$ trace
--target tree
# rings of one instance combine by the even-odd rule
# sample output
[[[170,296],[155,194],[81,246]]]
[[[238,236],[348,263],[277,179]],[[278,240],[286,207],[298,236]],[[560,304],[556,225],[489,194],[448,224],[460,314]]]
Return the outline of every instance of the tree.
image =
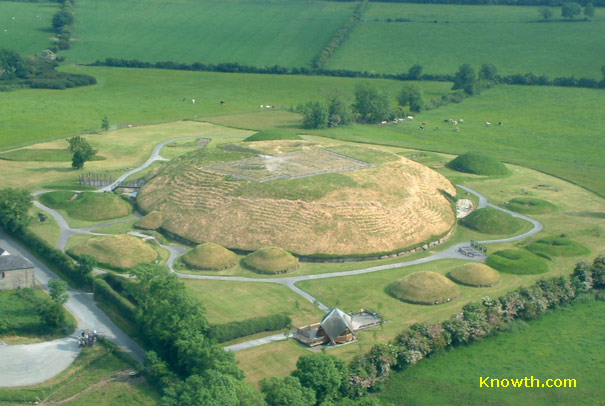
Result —
[[[67,282],[59,279],[49,280],[48,286],[49,284],[49,293],[52,299],[56,302],[61,304],[65,304],[69,299],[69,295],[67,292]]]
[[[106,115],[102,120],[101,126],[104,131],[108,131],[109,129],[109,121]]]
[[[568,3],[564,3],[562,6],[562,15],[564,18],[573,19],[580,14],[582,10],[580,5],[577,3],[570,2]]]
[[[70,26],[74,23],[74,19],[73,15],[66,6],[53,15],[52,22],[53,29],[57,32],[61,32],[64,27]]]
[[[37,306],[38,314],[43,323],[48,325],[52,327],[61,327],[65,322],[65,316],[63,308],[61,304],[57,302],[53,301],[44,301]]]
[[[542,19],[546,21],[551,19],[553,15],[553,12],[551,8],[546,6],[545,6],[538,8],[538,12]]]
[[[414,64],[408,71],[407,78],[411,80],[417,80],[420,78],[423,68],[423,66],[418,64]]]
[[[337,94],[332,95],[328,96],[328,127],[335,127],[341,125],[346,125],[352,123],[352,115],[347,105],[341,97]]]
[[[296,369],[291,375],[297,378],[303,387],[313,389],[318,405],[325,401],[334,401],[340,398],[341,389],[347,384],[348,370],[346,365],[335,357],[322,354],[313,354],[311,355],[301,356],[296,363]]]
[[[75,169],[79,169],[83,168],[85,162],[90,160],[95,155],[97,151],[90,145],[86,139],[80,136],[75,136],[67,140],[69,144],[68,150],[72,153],[72,167]]]
[[[328,110],[324,104],[320,102],[309,102],[304,105],[303,111],[303,127],[310,129],[323,128],[327,127],[328,123],[328,116],[329,118]]]
[[[77,169],[82,169],[86,161],[85,155],[82,151],[78,150],[73,153],[72,160],[72,168]]]
[[[24,78],[32,72],[32,68],[17,52],[7,49],[0,49],[0,80],[19,78]]]
[[[312,389],[303,387],[298,379],[291,376],[280,379],[276,377],[266,378],[260,382],[260,387],[265,399],[267,406],[306,406],[316,404],[315,394]]]
[[[404,84],[402,88],[397,97],[398,104],[402,107],[406,107],[409,103],[410,110],[418,112],[424,108],[425,104],[424,97],[422,91],[418,85],[414,84]]]
[[[165,395],[162,399],[162,406],[179,406],[183,405],[194,406],[239,406],[239,402],[235,389],[232,378],[215,371],[211,370],[206,372],[203,376],[193,375],[171,387],[165,389]]]
[[[95,258],[91,256],[86,254],[81,254],[78,258],[77,264],[75,268],[75,272],[79,281],[86,285],[90,285],[92,282],[92,274],[94,267],[98,264]]]
[[[595,8],[593,4],[591,3],[587,3],[584,9],[584,15],[587,19],[591,19],[595,14]]]
[[[467,94],[471,95],[475,93],[476,77],[474,69],[468,64],[463,64],[456,73],[454,79],[454,85],[451,90],[463,89]]]
[[[16,232],[28,225],[32,218],[27,214],[32,206],[31,197],[27,191],[15,188],[6,188],[4,189],[0,189],[0,225],[6,230],[10,232]]]
[[[479,72],[478,77],[480,81],[495,82],[498,80],[498,72],[496,66],[492,64],[483,64]]]
[[[355,87],[355,101],[352,107],[354,112],[358,114],[362,122],[373,123],[388,119],[391,114],[389,97],[387,93],[379,91],[367,82],[362,82]]]

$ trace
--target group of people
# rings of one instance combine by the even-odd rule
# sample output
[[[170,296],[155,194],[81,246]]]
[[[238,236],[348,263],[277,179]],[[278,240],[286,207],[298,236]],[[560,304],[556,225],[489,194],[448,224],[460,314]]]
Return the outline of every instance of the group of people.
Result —
[[[78,337],[78,342],[80,347],[94,346],[96,344],[97,338],[97,334],[96,330],[93,330],[93,332],[85,331],[82,332],[80,337]]]

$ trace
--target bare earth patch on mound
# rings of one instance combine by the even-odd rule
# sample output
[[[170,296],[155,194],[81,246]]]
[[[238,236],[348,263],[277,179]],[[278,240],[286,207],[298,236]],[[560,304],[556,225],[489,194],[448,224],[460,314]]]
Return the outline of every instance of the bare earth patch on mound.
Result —
[[[467,263],[457,268],[450,273],[449,276],[454,282],[464,285],[476,287],[488,287],[495,286],[500,280],[500,275],[497,271],[482,263]]]
[[[250,251],[266,246],[277,246],[300,255],[315,255],[339,256],[393,252],[417,245],[447,233],[454,224],[455,216],[450,204],[440,190],[455,194],[455,189],[445,177],[420,164],[392,154],[361,147],[336,147],[325,149],[314,147],[301,150],[285,164],[281,156],[275,155],[263,160],[262,156],[244,152],[232,153],[225,159],[225,152],[210,148],[182,156],[163,166],[155,178],[142,188],[137,199],[138,206],[146,212],[159,211],[163,217],[163,229],[197,243],[210,240],[229,248]],[[238,168],[251,180],[250,172],[257,172],[261,182],[234,178],[233,170]],[[280,179],[266,180],[275,168],[286,168]],[[338,155],[343,157],[331,162],[325,158]],[[230,162],[209,167],[207,162]],[[231,170],[230,174],[217,172],[217,168]],[[277,141],[270,141],[271,150],[276,150]],[[253,149],[259,150],[262,143],[256,142]],[[285,144],[290,150],[293,144],[291,140]]]

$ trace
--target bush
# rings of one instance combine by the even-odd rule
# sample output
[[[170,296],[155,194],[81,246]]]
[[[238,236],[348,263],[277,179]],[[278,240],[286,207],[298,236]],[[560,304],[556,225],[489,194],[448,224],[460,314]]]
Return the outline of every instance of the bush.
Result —
[[[211,336],[217,339],[218,343],[226,342],[238,338],[266,331],[276,331],[287,327],[291,324],[291,320],[289,316],[284,314],[275,314],[275,315],[253,318],[250,319],[212,326],[211,331]]]
[[[97,301],[106,303],[112,307],[116,308],[120,314],[130,321],[135,322],[137,321],[136,314],[136,308],[130,301],[123,297],[117,292],[104,280],[100,278],[94,278],[94,297]]]
[[[492,157],[470,152],[461,155],[446,164],[448,168],[456,171],[480,175],[505,175],[509,173],[508,169],[499,161]]]
[[[538,274],[545,273],[549,271],[547,264],[537,256],[529,252],[512,249],[508,249],[506,250],[498,251],[488,256],[486,263],[489,266],[502,272],[508,273],[525,275],[528,274]]]
[[[499,210],[489,207],[475,210],[467,216],[460,220],[460,224],[466,227],[482,233],[491,234],[511,234],[516,232],[523,226],[524,220],[516,218]]]

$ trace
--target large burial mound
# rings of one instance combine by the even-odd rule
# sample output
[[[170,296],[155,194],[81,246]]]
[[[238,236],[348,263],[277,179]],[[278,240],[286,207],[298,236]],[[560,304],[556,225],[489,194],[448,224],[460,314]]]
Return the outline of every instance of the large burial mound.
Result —
[[[86,254],[95,258],[99,264],[112,268],[120,270],[127,269],[142,263],[150,263],[154,261],[158,258],[158,253],[150,245],[135,237],[130,235],[123,234],[121,235],[116,235],[97,237],[93,237],[69,249],[68,253],[76,257]]]
[[[455,219],[451,206],[442,191],[455,195],[455,188],[441,175],[422,165],[396,155],[367,148],[340,145],[326,147],[302,140],[275,140],[218,146],[211,143],[205,148],[182,156],[164,165],[155,177],[140,190],[136,203],[145,212],[158,211],[162,213],[162,229],[197,243],[211,241],[229,248],[250,251],[266,246],[277,246],[300,255],[346,256],[393,252],[416,246],[443,235],[453,226]]]
[[[211,243],[205,243],[199,245],[185,254],[182,259],[187,265],[195,269],[216,271],[231,268],[237,264],[237,256],[232,252],[217,244]]]
[[[500,275],[497,271],[482,263],[467,263],[453,270],[449,275],[450,278],[457,283],[464,285],[476,287],[488,287],[495,286],[500,280]]]
[[[464,226],[482,233],[493,234],[511,234],[521,229],[524,223],[524,220],[519,219],[501,211],[488,207],[476,210],[459,221]]]
[[[298,259],[288,252],[279,247],[264,247],[246,256],[243,261],[244,265],[256,272],[268,274],[277,274],[289,272],[296,270],[299,265]]]
[[[504,175],[509,173],[509,172],[505,165],[496,159],[492,157],[475,153],[466,153],[457,157],[445,165],[449,168],[461,172],[482,175]]]
[[[460,295],[460,291],[459,287],[447,278],[442,275],[432,272],[419,272],[408,275],[390,285],[387,290],[390,295],[402,301],[418,304],[438,304],[448,302],[454,299]]]
[[[530,214],[539,214],[551,212],[557,210],[556,206],[549,202],[541,199],[528,197],[520,197],[511,199],[504,207],[511,210],[519,213]]]

